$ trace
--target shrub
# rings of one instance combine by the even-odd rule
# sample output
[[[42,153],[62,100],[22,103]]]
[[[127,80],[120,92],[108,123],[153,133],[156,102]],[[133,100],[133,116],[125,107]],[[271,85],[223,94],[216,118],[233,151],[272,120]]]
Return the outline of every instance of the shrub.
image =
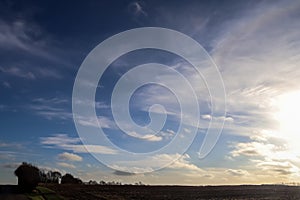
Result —
[[[79,178],[75,178],[70,174],[66,173],[68,174],[66,174],[63,176],[62,176],[61,180],[61,184],[82,184],[82,182]]]

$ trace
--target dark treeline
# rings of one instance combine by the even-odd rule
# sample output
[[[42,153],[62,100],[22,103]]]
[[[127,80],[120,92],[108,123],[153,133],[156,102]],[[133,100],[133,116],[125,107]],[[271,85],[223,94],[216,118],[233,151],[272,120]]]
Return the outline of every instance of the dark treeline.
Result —
[[[81,184],[84,182],[78,178],[76,178],[72,175],[68,173],[62,176],[62,174],[61,173],[57,171],[53,171],[49,170],[50,171],[41,170],[37,167],[29,163],[24,162],[15,170],[15,174],[18,178],[18,184],[19,188],[23,191],[27,191],[29,192],[36,188],[36,186],[40,183],[48,183],[75,184]]]
[[[24,162],[15,170],[15,174],[18,178],[18,185],[20,189],[20,190],[24,191],[29,192],[33,190],[37,187],[39,183],[43,183],[45,184],[49,183],[56,184],[83,184],[82,180],[68,173],[62,176],[62,175],[59,171],[55,171],[39,169],[38,167],[26,162]],[[109,182],[102,181],[98,182],[93,180],[88,181],[90,182],[84,183],[84,184],[93,185],[133,185],[131,184],[122,184],[121,182],[117,182],[113,181]],[[145,185],[141,182],[140,182],[133,184],[136,185]]]
[[[139,182],[132,184],[124,183],[116,181],[108,181],[110,182],[100,181],[98,182],[94,180],[91,180],[88,182],[84,184],[91,185],[134,185],[138,186],[138,185],[142,186],[146,185],[144,183],[140,182]]]

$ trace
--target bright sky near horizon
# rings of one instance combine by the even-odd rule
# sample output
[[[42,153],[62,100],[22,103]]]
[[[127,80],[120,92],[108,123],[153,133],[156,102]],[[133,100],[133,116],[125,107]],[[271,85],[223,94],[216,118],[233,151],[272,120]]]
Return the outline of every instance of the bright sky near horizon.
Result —
[[[251,184],[293,182],[299,182],[300,174],[300,120],[299,116],[300,110],[300,1],[240,1],[236,0],[222,1],[107,1],[63,1],[5,0],[0,3],[0,183],[17,183],[12,171],[23,161],[29,162],[41,168],[69,172],[86,181],[91,180],[120,181],[125,183],[142,182],[148,184],[169,184],[192,185],[215,184]],[[147,49],[130,52],[120,57],[112,63],[101,78],[97,91],[95,107],[100,123],[111,142],[124,149],[144,152],[149,149],[155,150],[170,142],[175,137],[180,121],[180,107],[175,95],[166,88],[152,84],[138,88],[130,99],[130,109],[132,118],[137,124],[144,125],[149,124],[148,108],[155,103],[163,105],[168,116],[164,128],[152,138],[134,131],[127,135],[118,129],[113,119],[110,103],[112,90],[119,78],[135,66],[146,63],[153,62],[164,64],[184,75],[191,82],[200,98],[200,124],[198,133],[193,143],[185,154],[172,164],[158,171],[142,174],[127,173],[122,171],[122,167],[115,165],[116,170],[106,167],[87,152],[80,139],[74,124],[72,113],[72,91],[76,75],[81,64],[90,51],[107,38],[123,31],[141,27],[160,27],[172,29],[184,33],[200,43],[216,63],[223,79],[226,92],[226,116],[216,117],[217,121],[225,121],[224,129],[216,145],[209,155],[203,159],[198,159],[198,151],[205,135],[206,124],[214,117],[210,113],[210,104],[205,84],[196,80],[195,74],[188,63],[172,53],[159,50]],[[107,156],[116,154],[115,150],[104,146],[91,146],[93,152]],[[178,154],[161,154],[149,162],[161,163],[165,159],[178,157]],[[154,78],[170,82],[174,81],[174,77],[161,74]],[[95,121],[87,119],[80,121],[85,126],[95,126]],[[181,95],[190,96],[186,91],[181,91]],[[214,78],[208,72],[206,79]]]

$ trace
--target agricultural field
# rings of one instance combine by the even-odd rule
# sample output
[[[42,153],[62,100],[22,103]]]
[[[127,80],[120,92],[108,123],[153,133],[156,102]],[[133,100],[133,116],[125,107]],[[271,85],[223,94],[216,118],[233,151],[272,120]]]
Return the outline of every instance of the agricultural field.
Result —
[[[144,186],[124,185],[120,186],[98,185],[48,185],[47,187],[59,194],[67,199],[77,200],[81,199],[120,200],[127,200],[149,199],[153,200],[164,199],[180,200],[186,199],[190,200],[195,199],[223,199],[228,200],[265,199],[263,200],[270,199],[274,200],[278,199],[300,199],[300,187],[296,186],[273,185],[245,186],[168,186]]]

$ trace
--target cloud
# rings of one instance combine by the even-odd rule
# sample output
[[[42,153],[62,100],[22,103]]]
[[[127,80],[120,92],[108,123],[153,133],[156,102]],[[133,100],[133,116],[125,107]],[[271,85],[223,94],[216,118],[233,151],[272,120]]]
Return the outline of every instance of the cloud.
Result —
[[[0,72],[1,72],[11,75],[18,77],[19,77],[27,79],[32,80],[36,79],[36,76],[30,71],[26,71],[17,67],[13,67],[7,68],[0,67]]]
[[[37,157],[41,155],[39,154],[32,153],[24,151],[24,149],[22,145],[21,148],[17,146],[10,146],[7,148],[4,147],[3,149],[13,149],[11,150],[0,150],[0,157],[2,160],[6,160],[15,161],[20,158],[29,157]],[[21,149],[18,149],[19,148]],[[20,151],[17,151],[18,150]]]
[[[2,20],[0,20],[0,25],[1,29],[0,34],[0,43],[2,48],[16,48],[24,50],[31,50],[31,45],[32,40],[28,34],[28,33],[33,31],[30,26],[27,26],[24,21],[15,21],[10,23]]]
[[[196,38],[207,37],[203,32],[203,27],[207,27],[209,37],[206,48],[218,66],[224,81],[227,94],[227,116],[218,116],[220,121],[225,119],[225,134],[244,135],[250,136],[253,131],[264,129],[276,129],[278,123],[274,119],[272,115],[274,108],[271,103],[272,99],[282,92],[287,92],[299,87],[297,83],[300,71],[297,67],[300,60],[300,45],[295,41],[299,41],[300,33],[298,28],[299,24],[297,17],[297,11],[300,7],[299,2],[287,1],[286,3],[278,2],[271,5],[267,2],[263,2],[260,4],[250,4],[245,7],[239,4],[235,5],[244,9],[243,12],[237,12],[233,9],[228,19],[220,20],[218,15],[213,15],[207,16],[207,23],[202,24],[202,20],[196,14],[192,15],[195,19],[194,24],[185,25],[187,20],[183,23],[179,23],[179,30],[185,27],[197,27],[201,24],[201,29],[197,30],[196,29],[185,31]],[[156,103],[166,105],[167,114],[174,116],[173,120],[178,122],[180,111],[175,98],[157,87],[149,87],[140,92],[141,99],[137,98],[137,106],[139,110],[147,111],[149,105]],[[187,77],[197,94],[200,94],[199,102],[202,113],[209,113],[210,109],[209,104],[209,100],[202,97],[208,97],[206,85],[201,83],[189,65],[179,60],[176,60],[169,65]],[[164,12],[160,17],[162,21],[169,17],[171,19],[168,24],[175,19],[173,15],[174,9],[169,12]],[[172,83],[176,78],[160,74],[156,77],[156,81],[162,79]],[[208,71],[205,75],[204,79],[212,79],[213,75]],[[212,21],[220,21],[219,26],[210,27]],[[203,115],[203,121],[208,120],[212,117]],[[201,121],[201,128],[207,127],[206,123]],[[183,89],[182,92],[184,96],[189,96]],[[227,9],[232,9],[229,5]],[[209,87],[214,87],[214,85],[209,85]]]
[[[273,117],[274,109],[272,106],[272,100],[278,95],[298,88],[297,82],[297,78],[300,74],[300,70],[296,67],[300,60],[300,47],[297,42],[300,38],[299,23],[298,19],[294,16],[300,7],[299,2],[289,1],[285,2],[277,2],[271,5],[266,1],[240,14],[230,21],[223,23],[218,34],[212,43],[213,49],[211,52],[213,58],[222,71],[222,75],[227,92],[227,110],[234,118],[235,122],[233,131],[238,134],[245,131],[239,131],[241,126],[247,128],[249,134],[255,129],[276,129],[276,122]]]
[[[7,107],[6,105],[0,104],[0,111],[4,111]]]
[[[134,2],[130,3],[128,7],[130,12],[134,14],[136,16],[142,15],[144,16],[148,16],[148,15],[144,10],[144,9],[141,4],[141,2]]]
[[[230,175],[235,176],[244,176],[249,175],[248,171],[240,169],[227,169],[226,172],[227,173]]]
[[[273,134],[267,131],[263,131],[254,136],[250,137],[250,141],[246,142],[231,143],[229,146],[234,149],[230,152],[231,158],[233,160],[239,157],[243,158],[247,158],[250,166],[262,171],[267,174],[271,176],[275,174],[283,176],[298,176],[300,169],[299,170],[300,158],[296,155],[298,154],[292,150],[282,138],[276,138],[274,132]]]
[[[204,170],[203,170],[196,165],[191,163],[190,164],[191,159],[189,155],[188,154],[184,154],[184,155],[167,167],[173,169],[189,170],[194,172],[203,173],[204,175]]]
[[[261,169],[270,173],[275,173],[279,175],[286,175],[299,174],[300,170],[299,168],[290,162],[288,161],[257,161],[257,167]]]
[[[72,144],[79,143],[81,141],[80,138],[76,138],[70,137],[66,134],[55,134],[55,135],[48,137],[42,137],[40,138],[41,144],[46,145],[62,146],[66,144]]]
[[[216,117],[209,114],[205,114],[200,116],[202,118],[200,119],[207,120],[212,120],[212,118],[216,119],[218,121],[224,121],[228,123],[231,122],[231,123],[235,121],[234,120],[232,117],[228,116],[222,116]]]
[[[234,150],[230,152],[233,157],[242,156],[263,156],[267,154],[268,156],[272,151],[272,150],[276,148],[277,147],[272,144],[265,144],[257,142],[249,142],[241,143],[243,142],[232,145],[233,148],[234,146]]]
[[[41,164],[41,166],[39,163],[38,167],[39,169],[46,172],[50,171],[54,172],[55,171],[62,173],[60,174],[65,174],[66,172],[67,171],[58,168],[46,165]]]
[[[33,102],[43,104],[58,104],[67,103],[70,101],[66,100],[68,99],[55,97],[53,98],[47,98],[49,99],[43,98],[36,98],[32,100]]]
[[[66,152],[62,153],[58,155],[58,159],[68,161],[82,161],[82,157],[81,157],[77,155],[72,153],[71,153]]]
[[[166,129],[165,131],[161,131],[157,134],[160,136],[164,139],[166,140],[170,140],[176,135],[175,131],[174,131],[170,129]],[[186,129],[184,131],[188,133],[190,131]]]
[[[62,79],[63,77],[63,75],[56,70],[52,68],[45,68],[39,67],[35,69],[34,70],[35,74],[37,74],[37,77],[47,78]]]
[[[0,46],[2,50],[11,51],[9,50],[18,51],[23,51],[30,55],[37,56],[48,59],[52,61],[60,61],[60,59],[52,54],[49,50],[54,48],[50,45],[53,41],[48,34],[41,29],[41,27],[36,24],[31,20],[30,23],[23,17],[22,21],[21,19],[9,21],[0,20]]]
[[[88,144],[86,145],[80,144],[81,142],[80,138],[76,138],[70,137],[66,134],[58,134],[48,137],[40,137],[40,142],[44,147],[49,148],[54,148],[72,151],[76,153],[88,153],[109,154],[115,154],[119,153],[115,150],[109,147],[98,145],[94,145]],[[87,150],[88,148],[89,152]]]
[[[111,107],[104,102],[95,102],[95,105],[96,109],[107,109]]]
[[[56,98],[37,98],[33,99],[31,104],[27,105],[26,105],[25,109],[29,109],[37,115],[41,116],[49,120],[57,119],[64,120],[71,120],[73,117],[72,113],[66,109],[66,107],[70,101],[66,100],[68,99],[55,97]]]
[[[11,88],[11,84],[9,82],[5,81],[1,84],[6,88]]]
[[[71,120],[73,119],[73,115],[71,111],[70,112],[68,108],[69,106],[69,102],[67,99],[61,98],[51,98],[47,99],[43,98],[36,98],[38,99],[33,99],[31,104],[24,106],[24,109],[28,109],[35,114],[44,118],[48,120]]]
[[[104,146],[100,145],[64,145],[63,148],[65,148],[67,150],[73,150],[74,152],[81,153],[91,153],[104,154],[113,155],[118,153],[119,152],[109,147]],[[87,150],[88,148],[88,152]]]
[[[29,80],[35,80],[39,78],[54,78],[59,79],[63,77],[55,70],[53,69],[48,69],[40,67],[38,68],[32,68],[31,66],[30,70],[27,68],[30,68],[25,66],[19,67],[14,66],[12,67],[0,67],[0,72],[4,73],[8,75],[26,79]]]
[[[183,171],[186,173],[197,173],[203,175],[205,174],[205,171],[200,168],[196,165],[191,163],[192,160],[190,158],[188,154],[183,155],[183,156],[179,154],[159,154],[157,155],[148,157],[143,160],[136,161],[134,160],[126,160],[126,166],[121,164],[125,161],[120,160],[116,160],[113,165],[108,166],[117,171],[127,172],[137,174],[142,173],[146,171],[153,171],[158,168],[164,167],[168,169]]]
[[[116,171],[113,172],[113,174],[120,176],[133,176],[136,174],[132,173],[121,171],[116,170]]]
[[[271,131],[271,132],[264,130],[262,130],[258,132],[254,132],[252,136],[250,138],[249,137],[247,142],[230,142],[228,146],[232,149],[229,154],[233,157],[245,156],[246,157],[257,157],[273,159],[281,159],[285,158],[290,159],[295,159],[295,157],[291,156],[286,157],[289,153],[291,149],[288,147],[288,143],[282,138],[278,136],[280,135],[276,135],[276,132]]]
[[[24,146],[20,143],[12,142],[6,142],[0,141],[0,148],[4,148],[11,147],[9,148],[19,149],[23,147]]]
[[[63,162],[59,162],[56,164],[62,167],[73,169],[74,169],[76,168],[77,167],[72,164],[70,164]]]
[[[152,142],[157,142],[162,140],[163,138],[161,136],[149,134],[143,135],[137,133],[133,131],[132,132],[128,132],[127,134],[133,137],[138,138],[142,140],[144,140]]]
[[[15,152],[5,151],[0,151],[0,159],[3,160],[15,160],[15,159],[16,155],[15,157]]]
[[[1,167],[11,169],[17,169],[20,165],[22,163],[4,163],[6,164],[2,164]]]
[[[109,117],[101,116],[97,116],[97,118],[90,116],[89,117],[77,116],[78,120],[77,120],[79,124],[83,125],[84,126],[96,127],[97,129],[100,125],[101,128],[113,129],[117,129],[117,127],[114,122]]]

